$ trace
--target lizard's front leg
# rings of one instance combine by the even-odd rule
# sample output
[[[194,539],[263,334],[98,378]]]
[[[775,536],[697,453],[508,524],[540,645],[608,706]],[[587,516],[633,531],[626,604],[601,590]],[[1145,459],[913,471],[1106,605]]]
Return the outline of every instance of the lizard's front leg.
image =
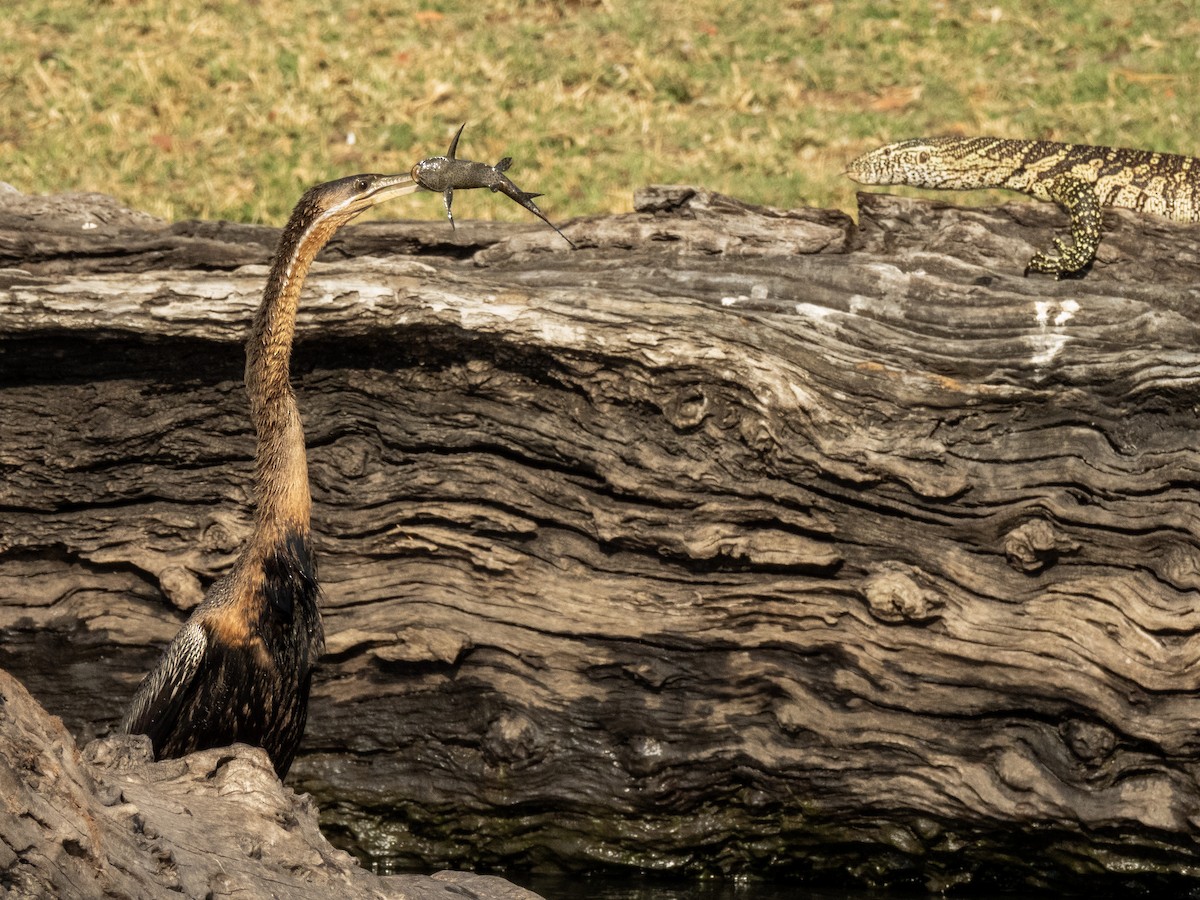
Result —
[[[1061,239],[1055,238],[1054,243],[1057,253],[1043,252],[1036,253],[1030,260],[1026,268],[1026,275],[1031,271],[1052,274],[1056,276],[1075,273],[1086,266],[1094,260],[1102,234],[1102,214],[1100,202],[1093,184],[1074,177],[1065,175],[1055,179],[1049,188],[1050,196],[1070,215],[1072,246],[1067,246]]]

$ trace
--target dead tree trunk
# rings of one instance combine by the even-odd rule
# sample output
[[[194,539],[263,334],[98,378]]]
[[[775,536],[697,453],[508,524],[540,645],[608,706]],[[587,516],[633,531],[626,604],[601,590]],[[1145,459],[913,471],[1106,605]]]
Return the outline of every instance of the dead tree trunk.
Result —
[[[974,209],[864,195],[859,227],[834,211],[769,211],[690,189],[642,193],[636,213],[574,224],[575,254],[542,227],[373,224],[347,230],[309,278],[293,372],[309,442],[328,646],[292,783],[315,796],[336,842],[386,866],[618,865],[700,872],[784,873],[886,884],[1190,882],[1200,863],[1200,577],[1197,229],[1116,213],[1094,270],[1075,282],[1021,277],[1025,261],[1064,222],[1050,206]],[[108,731],[156,653],[246,537],[252,440],[241,383],[242,343],[275,233],[265,228],[147,222],[87,197],[35,215],[12,204],[0,228],[0,584],[0,660],[83,740]]]

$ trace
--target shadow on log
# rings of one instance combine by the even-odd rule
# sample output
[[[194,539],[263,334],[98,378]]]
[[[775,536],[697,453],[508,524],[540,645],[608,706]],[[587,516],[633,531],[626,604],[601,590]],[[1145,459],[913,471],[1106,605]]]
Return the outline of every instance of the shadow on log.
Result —
[[[1088,277],[1063,283],[1020,275],[1029,256],[1065,223],[1051,206],[967,208],[862,194],[859,227],[836,211],[770,211],[690,188],[645,190],[634,213],[571,224],[577,254],[537,226],[376,223],[347,229],[311,274],[301,309],[294,375],[308,436],[328,646],[291,783],[315,796],[334,842],[382,866],[607,868],[788,875],[874,884],[1191,887],[1200,861],[1200,641],[1197,417],[1199,229],[1117,212]],[[0,541],[0,660],[83,741],[108,732],[147,666],[246,536],[252,440],[241,383],[242,343],[276,232],[247,226],[154,223],[93,198],[54,201],[54,215],[23,213],[16,197],[0,225]]]

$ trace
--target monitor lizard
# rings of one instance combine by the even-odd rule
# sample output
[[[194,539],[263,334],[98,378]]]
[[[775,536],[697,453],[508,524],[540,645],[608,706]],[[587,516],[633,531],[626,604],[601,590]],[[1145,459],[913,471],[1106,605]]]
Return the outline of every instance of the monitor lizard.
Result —
[[[892,143],[852,160],[845,174],[862,184],[951,189],[1001,188],[1018,191],[1045,201],[1054,201],[1070,215],[1072,244],[1055,237],[1054,250],[1035,253],[1025,270],[1062,276],[1079,272],[1094,260],[1102,232],[1102,207],[1109,206],[1149,212],[1182,222],[1200,222],[1200,159],[1152,151],[1029,140],[952,137],[908,140]]]

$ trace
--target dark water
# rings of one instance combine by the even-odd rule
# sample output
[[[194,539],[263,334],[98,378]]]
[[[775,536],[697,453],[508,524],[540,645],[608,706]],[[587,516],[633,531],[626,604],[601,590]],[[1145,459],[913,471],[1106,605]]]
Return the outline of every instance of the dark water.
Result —
[[[813,887],[785,881],[729,880],[684,880],[647,877],[561,876],[539,876],[509,873],[504,876],[513,883],[531,890],[546,900],[945,900],[945,895],[924,892],[919,890],[876,891],[860,888]],[[1167,900],[1200,900],[1200,890],[1190,878],[1186,885],[1164,884],[1161,888],[1127,885],[1123,888],[1091,890],[1015,888],[1001,892],[968,893],[971,900],[1025,900],[1029,898],[1060,900]]]
[[[514,875],[505,876],[514,883],[533,891],[547,900],[878,900],[903,898],[921,900],[925,895],[876,893],[872,891],[813,888],[784,882],[764,883],[758,881],[716,880],[697,881],[648,878],[623,878]]]

